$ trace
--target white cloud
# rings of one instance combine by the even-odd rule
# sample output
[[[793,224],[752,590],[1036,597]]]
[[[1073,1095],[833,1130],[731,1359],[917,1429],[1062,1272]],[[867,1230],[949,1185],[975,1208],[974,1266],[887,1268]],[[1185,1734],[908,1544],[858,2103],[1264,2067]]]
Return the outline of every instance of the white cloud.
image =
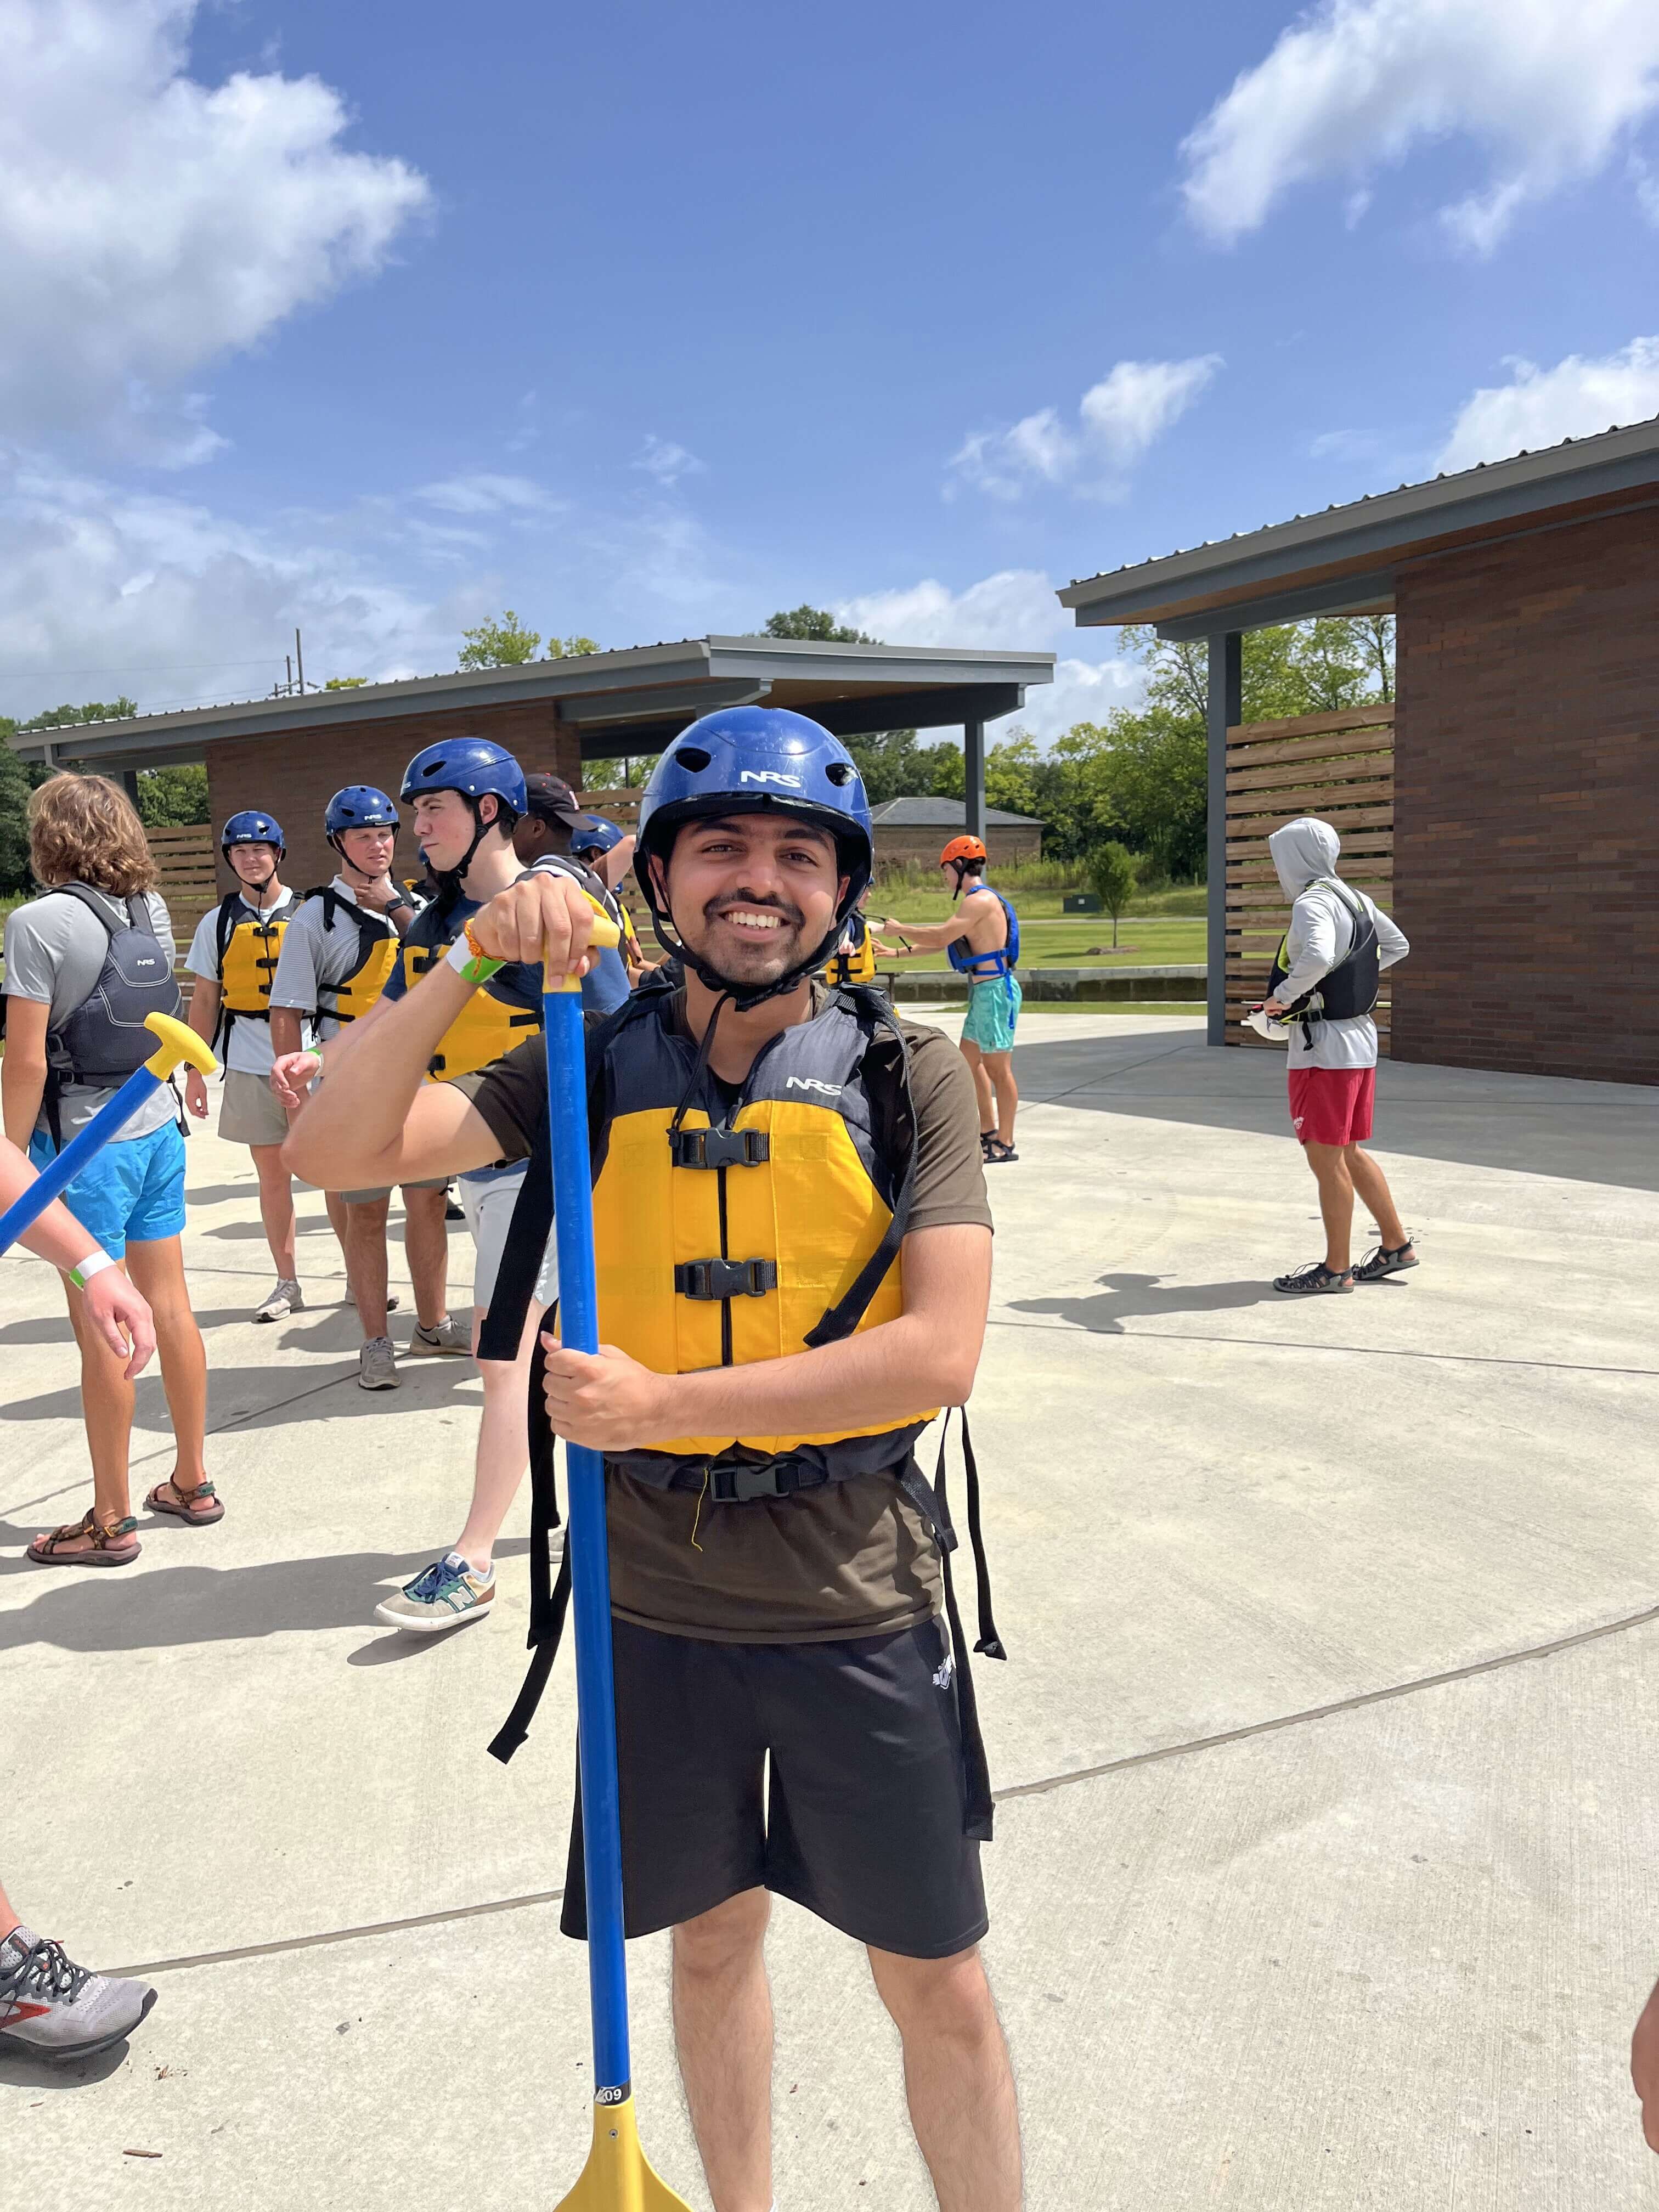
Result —
[[[1425,143],[1460,135],[1474,140],[1489,156],[1482,187],[1440,212],[1450,237],[1473,252],[1489,252],[1522,207],[1602,169],[1635,125],[1659,106],[1659,9],[1651,0],[1323,0],[1310,15],[1284,32],[1267,59],[1243,74],[1185,141],[1187,207],[1194,221],[1213,238],[1226,243],[1261,225],[1275,202],[1295,184],[1320,176],[1360,177]]]
[[[478,515],[556,511],[557,504],[539,484],[524,477],[473,471],[420,487],[416,496],[445,512],[464,515]]]
[[[1596,359],[1571,355],[1548,370],[1521,359],[1511,359],[1512,378],[1507,385],[1478,389],[1461,409],[1437,467],[1449,471],[1558,444],[1563,438],[1589,435],[1659,416],[1659,337],[1637,337],[1620,351]]]
[[[683,446],[647,433],[641,455],[629,465],[647,474],[665,489],[671,488],[684,475],[706,473],[706,464]]]
[[[1015,500],[1033,483],[1071,483],[1081,496],[1121,497],[1124,475],[1185,411],[1222,366],[1221,356],[1212,354],[1176,362],[1119,362],[1079,402],[1077,429],[1069,427],[1053,406],[1045,407],[1005,430],[972,434],[951,458],[951,465],[963,480],[998,498]]]
[[[1079,634],[1056,600],[1054,582],[1040,570],[1006,570],[984,579],[956,593],[933,578],[911,586],[861,595],[838,604],[834,610],[838,620],[894,644],[1057,651],[1079,641]],[[1030,689],[1016,720],[1043,744],[1081,720],[1097,720],[1110,707],[1133,705],[1139,696],[1143,677],[1138,663],[1117,658],[1097,663],[1061,653],[1052,684]],[[1000,734],[1012,725],[994,726]]]
[[[425,179],[401,161],[347,151],[340,143],[350,120],[339,94],[317,78],[240,72],[210,88],[187,74],[186,40],[199,0],[0,0],[0,297],[4,299],[5,343],[0,353],[0,433],[23,438],[101,428],[130,453],[179,462],[205,458],[221,441],[203,424],[200,395],[179,397],[188,380],[222,354],[255,345],[288,316],[381,267],[397,234],[430,200]]]

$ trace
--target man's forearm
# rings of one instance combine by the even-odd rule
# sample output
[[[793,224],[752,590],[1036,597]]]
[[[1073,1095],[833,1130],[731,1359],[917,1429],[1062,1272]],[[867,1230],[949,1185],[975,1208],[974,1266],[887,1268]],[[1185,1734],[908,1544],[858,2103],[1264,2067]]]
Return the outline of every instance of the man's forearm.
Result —
[[[921,952],[943,949],[967,933],[961,925],[954,921],[934,925],[919,925],[900,924],[896,918],[889,917],[895,933],[900,936],[911,951]]]
[[[203,1040],[211,1044],[216,1026],[222,994],[220,985],[198,976],[194,982],[186,1012],[187,1025]]]
[[[18,1241],[26,1248],[65,1272],[100,1250],[94,1239],[58,1200],[48,1206]],[[13,1140],[0,1147],[0,1212],[10,1207],[36,1180],[35,1172],[27,1162],[23,1149]]]
[[[46,1075],[46,1060],[31,1054],[15,1040],[0,1060],[0,1103],[3,1109],[4,1133],[10,1142],[26,1154],[41,1109]]]
[[[299,1052],[302,1048],[301,1015],[297,1009],[273,1006],[270,1013],[270,1032],[274,1055],[278,1057]]]
[[[793,1431],[811,1433],[843,1431],[850,1419],[860,1430],[886,1422],[897,1426],[942,1405],[963,1403],[971,1390],[980,1343],[941,1343],[936,1316],[911,1313],[836,1343],[785,1358],[691,1373],[675,1379],[675,1423],[685,1434],[738,1436]]]
[[[349,1167],[372,1185],[370,1169],[400,1144],[404,1126],[436,1048],[475,989],[444,961],[434,965],[402,1000],[381,1000],[326,1054],[326,1079],[314,1091],[289,1140],[295,1170],[308,1181]]]

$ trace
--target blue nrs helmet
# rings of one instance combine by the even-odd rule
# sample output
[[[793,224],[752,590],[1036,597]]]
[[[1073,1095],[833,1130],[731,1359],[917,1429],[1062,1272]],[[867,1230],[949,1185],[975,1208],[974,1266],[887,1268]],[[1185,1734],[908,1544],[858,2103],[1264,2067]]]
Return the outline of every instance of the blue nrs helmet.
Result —
[[[285,841],[280,826],[272,817],[258,810],[245,810],[232,815],[225,823],[221,839],[222,854],[238,843],[264,843],[272,846],[280,853],[285,852]]]
[[[845,919],[872,879],[874,843],[868,801],[857,765],[842,742],[811,719],[788,710],[743,706],[709,714],[693,723],[659,758],[640,805],[635,872],[651,909],[657,939],[714,989],[730,988],[664,931],[672,921],[659,904],[648,864],[653,855],[666,860],[679,825],[690,820],[754,811],[775,811],[796,815],[833,835],[846,886],[824,945],[759,995],[733,994],[737,1004],[747,1006],[791,988],[829,957]]]
[[[622,842],[625,833],[613,823],[599,817],[587,816],[580,826],[570,832],[570,850],[576,855],[589,852],[608,853]]]
[[[386,793],[374,787],[348,786],[337,792],[327,803],[325,816],[325,832],[331,841],[347,830],[367,828],[398,828],[399,817],[393,802]]]
[[[494,795],[518,817],[527,811],[525,777],[517,760],[493,741],[473,737],[456,737],[424,748],[408,764],[399,794],[404,803],[410,802],[425,792],[451,789],[475,801],[486,794]]]

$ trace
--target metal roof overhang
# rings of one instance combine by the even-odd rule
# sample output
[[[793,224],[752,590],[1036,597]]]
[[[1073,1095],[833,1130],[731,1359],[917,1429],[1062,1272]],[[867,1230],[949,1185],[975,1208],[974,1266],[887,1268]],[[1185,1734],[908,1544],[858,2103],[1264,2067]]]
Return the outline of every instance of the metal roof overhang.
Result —
[[[1391,611],[1398,568],[1470,544],[1659,502],[1659,422],[1650,422],[1446,477],[1071,585],[1057,595],[1081,625],[1152,623],[1164,638],[1184,640],[1327,615]]]
[[[20,734],[10,742],[21,757],[52,763],[61,758],[111,772],[202,760],[210,744],[292,736],[419,714],[457,714],[508,703],[542,702],[579,734],[585,760],[650,752],[668,743],[697,716],[718,708],[752,702],[796,708],[843,736],[893,726],[933,727],[995,720],[1020,708],[1028,688],[1053,681],[1054,654],[970,649],[826,644],[817,641],[712,635],[672,644],[237,703]]]

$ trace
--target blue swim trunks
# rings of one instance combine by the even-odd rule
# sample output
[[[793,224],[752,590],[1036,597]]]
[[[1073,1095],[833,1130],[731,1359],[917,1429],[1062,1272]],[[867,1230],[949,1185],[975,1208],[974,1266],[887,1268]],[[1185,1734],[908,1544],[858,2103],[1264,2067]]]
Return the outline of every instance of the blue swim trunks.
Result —
[[[970,984],[966,1018],[962,1033],[963,1041],[976,1045],[981,1053],[998,1054],[1012,1050],[1023,996],[1018,979],[1012,975]]]
[[[123,1258],[128,1242],[158,1241],[181,1234],[185,1224],[185,1145],[176,1123],[170,1121],[141,1137],[106,1144],[62,1194],[66,1207],[112,1258]],[[46,1166],[57,1151],[48,1133],[38,1130],[30,1142],[29,1158],[37,1169]]]

